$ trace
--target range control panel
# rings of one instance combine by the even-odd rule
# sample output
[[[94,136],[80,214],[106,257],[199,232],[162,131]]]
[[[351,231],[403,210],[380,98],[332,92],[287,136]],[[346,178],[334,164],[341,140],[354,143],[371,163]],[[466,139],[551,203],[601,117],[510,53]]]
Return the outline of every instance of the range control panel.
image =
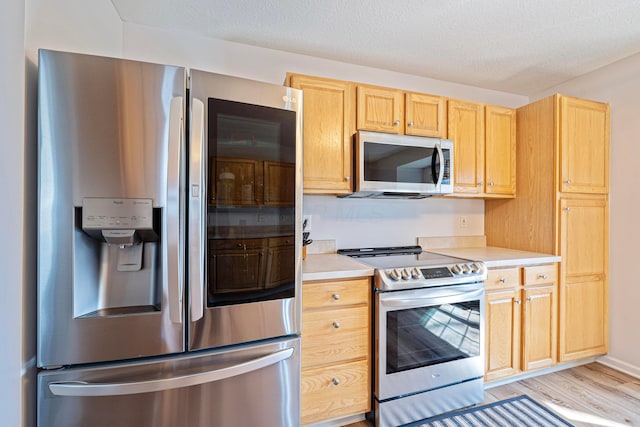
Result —
[[[483,262],[468,262],[449,265],[432,267],[402,267],[377,270],[376,277],[376,289],[384,291],[391,290],[419,288],[450,285],[455,284],[478,282],[486,280],[487,276],[487,269]]]

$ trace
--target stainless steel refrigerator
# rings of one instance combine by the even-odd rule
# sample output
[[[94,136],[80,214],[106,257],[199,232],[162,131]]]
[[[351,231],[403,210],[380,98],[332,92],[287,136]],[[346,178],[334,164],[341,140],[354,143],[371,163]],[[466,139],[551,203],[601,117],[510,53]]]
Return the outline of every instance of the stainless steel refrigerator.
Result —
[[[299,424],[301,302],[302,94],[295,89],[179,67],[41,49],[39,55],[38,334],[38,425],[43,426],[295,426]]]

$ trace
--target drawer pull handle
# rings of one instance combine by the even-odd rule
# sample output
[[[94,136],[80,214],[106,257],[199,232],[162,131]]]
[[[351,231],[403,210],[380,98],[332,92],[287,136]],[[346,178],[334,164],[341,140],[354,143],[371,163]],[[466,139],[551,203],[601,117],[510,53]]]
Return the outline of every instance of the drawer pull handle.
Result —
[[[519,300],[515,300],[514,302],[519,305],[521,304],[521,301]]]
[[[394,126],[399,126],[400,124],[400,120],[395,120],[393,123]]]
[[[335,320],[332,324],[335,329],[341,328],[340,327],[340,323],[336,321]]]
[[[499,282],[504,284],[506,281],[506,279],[505,278],[501,278],[500,277]]]
[[[336,293],[332,295],[332,298],[337,301],[338,300],[340,299],[340,295]]]
[[[545,274],[540,274],[539,273],[538,278],[545,280],[549,277]]]
[[[332,380],[332,384],[336,386],[340,384],[340,381],[338,380],[339,379],[334,377]]]

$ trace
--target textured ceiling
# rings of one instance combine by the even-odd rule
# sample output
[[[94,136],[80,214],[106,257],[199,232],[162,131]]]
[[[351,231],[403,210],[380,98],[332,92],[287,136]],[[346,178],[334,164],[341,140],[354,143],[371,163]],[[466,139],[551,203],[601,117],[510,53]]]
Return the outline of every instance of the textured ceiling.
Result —
[[[123,21],[161,28],[195,32],[201,35],[224,40],[313,56],[519,94],[530,95],[624,58],[640,51],[640,0],[312,0],[111,0]]]

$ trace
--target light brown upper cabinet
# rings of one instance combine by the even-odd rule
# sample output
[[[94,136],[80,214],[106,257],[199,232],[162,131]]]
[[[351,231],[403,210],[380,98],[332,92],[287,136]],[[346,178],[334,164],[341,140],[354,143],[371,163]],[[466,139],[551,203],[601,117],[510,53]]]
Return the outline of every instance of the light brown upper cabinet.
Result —
[[[459,100],[449,99],[447,112],[448,122],[448,139],[454,140],[454,193],[466,195],[482,195],[484,188],[484,166],[485,146],[484,123],[484,104]]]
[[[431,137],[446,137],[446,99],[440,96],[410,92],[395,89],[359,84],[357,88],[357,129],[379,132]]]
[[[516,115],[514,109],[459,100],[449,99],[448,104],[448,138],[454,141],[454,197],[481,197],[485,198],[504,197],[515,197],[516,188]]]
[[[517,109],[517,198],[510,200],[488,200],[485,204],[485,230],[487,245],[552,254],[561,256],[559,284],[559,320],[558,359],[563,362],[604,354],[608,348],[608,183],[609,159],[609,106],[603,103],[579,99],[557,94]]]
[[[288,73],[286,84],[292,87],[303,90],[303,100],[304,180],[304,194],[346,194],[351,192],[353,135],[355,131],[355,84],[350,82]]]
[[[352,190],[353,160],[353,134],[358,130],[450,139],[454,141],[454,197],[501,198],[511,198],[515,196],[516,176],[516,131],[515,110],[507,108],[460,100],[450,99],[440,96],[338,80],[288,73],[285,84],[303,90],[304,134],[304,194],[349,194]]]
[[[516,109],[485,105],[485,168],[484,191],[487,195],[496,196],[516,196]]]
[[[571,97],[561,96],[560,101],[560,177],[561,192],[574,193],[589,193],[606,194],[608,190],[609,162],[609,105],[605,104]]]

